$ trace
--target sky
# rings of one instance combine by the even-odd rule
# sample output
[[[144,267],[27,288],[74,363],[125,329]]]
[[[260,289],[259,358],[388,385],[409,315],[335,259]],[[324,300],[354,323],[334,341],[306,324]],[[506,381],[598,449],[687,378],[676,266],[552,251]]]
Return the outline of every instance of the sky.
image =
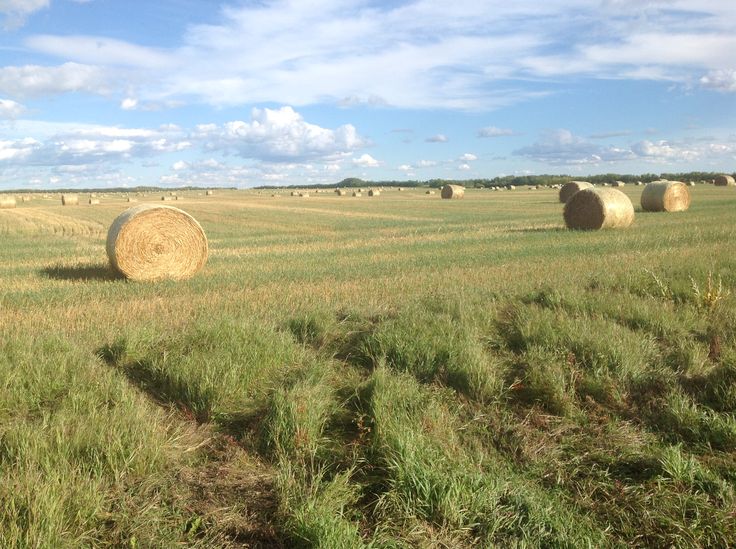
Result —
[[[492,178],[507,175],[546,174],[653,173],[695,171],[734,172],[736,161],[736,0],[299,0],[0,0],[0,189],[160,186],[217,186],[300,185],[334,183],[348,177],[379,180]]]

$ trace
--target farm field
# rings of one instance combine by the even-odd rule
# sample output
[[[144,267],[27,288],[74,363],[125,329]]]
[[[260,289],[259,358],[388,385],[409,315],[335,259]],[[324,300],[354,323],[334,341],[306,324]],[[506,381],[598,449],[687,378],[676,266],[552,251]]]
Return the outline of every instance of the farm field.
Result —
[[[328,191],[305,198],[254,191],[179,192],[183,200],[169,203],[195,216],[209,237],[209,263],[187,282],[134,283],[117,278],[106,263],[105,239],[110,222],[129,205],[121,195],[100,196],[100,205],[62,206],[57,196],[24,202],[0,212],[0,547],[23,547],[729,547],[736,540],[736,189],[697,185],[687,213],[644,213],[638,205],[642,187],[624,187],[638,211],[632,228],[589,232],[565,230],[557,190],[468,190],[462,200],[443,200],[420,189],[386,190],[377,197],[339,197]],[[137,201],[159,203],[162,194],[150,193]]]

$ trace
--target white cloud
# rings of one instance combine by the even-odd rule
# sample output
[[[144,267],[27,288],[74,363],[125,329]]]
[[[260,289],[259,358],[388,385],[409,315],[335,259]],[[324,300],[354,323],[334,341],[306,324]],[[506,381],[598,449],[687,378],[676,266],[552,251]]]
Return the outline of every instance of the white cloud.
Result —
[[[49,0],[0,0],[0,15],[4,16],[3,26],[7,29],[12,29],[23,25],[26,18],[33,13],[49,6]]]
[[[120,108],[124,110],[134,110],[137,108],[138,104],[138,100],[133,98],[124,98],[120,104]]]
[[[14,162],[22,161],[30,157],[39,147],[40,143],[31,138],[20,139],[22,140],[8,141],[0,141],[0,162],[5,162],[9,161]]]
[[[458,160],[465,162],[469,162],[477,160],[478,158],[475,154],[469,153],[465,153],[459,157]]]
[[[210,124],[198,125],[192,137],[204,141],[206,149],[225,151],[233,151],[244,157],[275,161],[297,160],[311,158],[329,158],[341,156],[361,148],[365,144],[353,125],[345,125],[330,129],[306,122],[301,115],[288,106],[277,109],[252,109],[250,122],[240,121],[230,121],[221,126]]]
[[[505,128],[500,128],[493,126],[490,126],[479,129],[477,136],[485,138],[488,137],[492,137],[511,136],[516,134],[513,130]]]
[[[177,161],[172,165],[172,169],[175,171],[180,171],[188,169],[191,165],[187,162],[183,161]]]
[[[732,69],[728,70],[719,70],[711,71],[706,75],[700,78],[699,82],[704,87],[726,92],[736,92],[736,69]]]
[[[68,62],[61,65],[52,67],[33,65],[0,67],[0,91],[15,97],[34,97],[72,92],[84,92],[104,95],[110,93],[111,89],[110,79],[105,70],[98,67]]]
[[[358,158],[354,158],[352,161],[353,165],[361,167],[378,167],[380,164],[380,162],[368,154],[363,154]]]
[[[415,167],[418,168],[423,168],[432,167],[437,165],[437,161],[421,159],[417,163],[416,161]]]
[[[426,142],[435,143],[443,143],[448,141],[448,137],[443,134],[436,134],[425,139]]]
[[[516,150],[513,154],[553,165],[596,164],[608,162],[632,159],[634,155],[630,150],[613,147],[600,146],[574,134],[567,129],[560,129],[545,132],[534,144]]]
[[[395,2],[316,0],[307,4],[298,0],[281,0],[270,2],[249,2],[223,7],[215,23],[189,26],[178,45],[164,50],[102,36],[42,35],[29,37],[25,45],[37,52],[112,72],[126,84],[115,88],[136,94],[141,104],[164,109],[173,102],[200,101],[219,106],[272,102],[297,106],[328,102],[344,106],[363,105],[435,109],[487,110],[536,98],[547,93],[513,83],[521,79],[555,79],[563,75],[666,80],[693,83],[707,72],[703,85],[724,89],[714,71],[733,71],[733,52],[736,48],[736,7],[726,0],[661,0],[651,1],[615,0],[560,0],[544,3],[529,0],[514,2],[460,0],[450,3],[422,0]],[[491,126],[478,132],[483,138],[513,134],[507,130]],[[70,86],[40,86],[27,83],[33,90],[74,91]],[[99,94],[100,81],[75,89]],[[25,2],[4,0],[9,5],[42,6],[46,1]]]
[[[469,171],[471,168],[470,164],[464,163],[457,166],[457,169],[461,171]]]
[[[17,118],[22,115],[25,111],[25,107],[22,105],[14,101],[6,99],[0,99],[0,119],[13,119]]]

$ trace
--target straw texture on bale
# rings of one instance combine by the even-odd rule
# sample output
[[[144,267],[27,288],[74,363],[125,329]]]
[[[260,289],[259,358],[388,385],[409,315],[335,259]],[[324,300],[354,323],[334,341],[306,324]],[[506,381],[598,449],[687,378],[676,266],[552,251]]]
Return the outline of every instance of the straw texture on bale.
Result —
[[[625,228],[631,225],[634,219],[634,208],[628,196],[622,192],[615,189],[608,189],[588,188],[575,193],[565,204],[563,215],[567,227],[571,229],[584,229],[588,230],[610,228]]]
[[[684,211],[689,208],[691,200],[690,192],[684,183],[675,181],[655,181],[647,184],[642,192],[640,203],[643,210],[648,211],[657,212],[661,211],[668,212],[673,212]]]
[[[458,199],[464,196],[465,189],[464,186],[447,184],[442,188],[441,193],[441,197],[444,199]]]
[[[559,192],[559,201],[562,203],[566,203],[569,198],[582,189],[591,188],[594,186],[591,183],[583,181],[572,181],[562,186]]]
[[[380,191],[376,190],[369,190],[368,192],[368,196],[372,197],[376,196],[380,196]]]
[[[15,198],[11,196],[12,197],[1,197],[0,200],[0,208],[4,209],[15,208],[16,206],[16,200]]]
[[[143,204],[126,210],[115,219],[108,231],[106,247],[111,266],[126,278],[143,281],[170,279],[178,280],[190,278],[205,265],[208,255],[208,245],[206,236],[202,228],[194,218],[182,210],[170,206]]]
[[[66,194],[62,194],[61,199],[62,205],[74,205],[78,204],[79,200],[77,195]]]
[[[716,176],[713,183],[717,186],[732,186],[736,185],[736,180],[731,175],[724,174]]]

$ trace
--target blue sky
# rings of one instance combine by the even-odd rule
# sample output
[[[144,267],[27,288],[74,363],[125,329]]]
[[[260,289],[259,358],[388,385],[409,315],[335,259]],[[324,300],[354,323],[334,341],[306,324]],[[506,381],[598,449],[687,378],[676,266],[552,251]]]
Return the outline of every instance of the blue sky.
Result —
[[[220,2],[213,0],[0,0],[0,188],[216,185],[247,187],[265,184],[332,183],[349,176],[370,179],[488,178],[500,175],[554,173],[582,174],[736,170],[736,3],[732,0],[453,0],[255,0]]]

